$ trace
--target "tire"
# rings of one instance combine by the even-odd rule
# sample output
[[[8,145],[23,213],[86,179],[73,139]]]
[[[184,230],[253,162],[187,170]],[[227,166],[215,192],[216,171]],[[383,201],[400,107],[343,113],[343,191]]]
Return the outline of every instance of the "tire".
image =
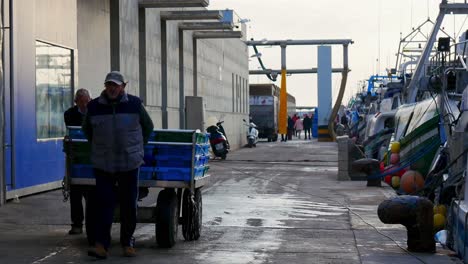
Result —
[[[268,137],[268,142],[272,142],[273,141],[271,137]]]
[[[248,139],[248,147],[251,148],[253,147],[254,143],[253,139]]]
[[[200,189],[196,189],[192,200],[192,192],[189,190],[185,190],[183,197],[182,214],[182,233],[185,240],[188,241],[198,240],[201,234],[202,222],[202,197]]]
[[[158,196],[156,209],[157,209],[156,236],[156,241],[159,246],[165,248],[170,248],[174,246],[177,240],[178,224],[179,213],[178,212],[178,199],[174,189],[165,189],[160,192]]]

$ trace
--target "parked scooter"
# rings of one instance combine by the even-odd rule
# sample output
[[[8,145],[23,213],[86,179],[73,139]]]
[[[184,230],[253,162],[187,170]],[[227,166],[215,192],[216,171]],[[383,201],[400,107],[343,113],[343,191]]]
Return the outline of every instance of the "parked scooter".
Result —
[[[247,138],[248,146],[249,148],[256,147],[256,145],[258,141],[258,131],[256,128],[257,126],[252,122],[251,122],[247,124],[247,122],[244,118],[243,120],[246,124],[247,127],[248,125]]]
[[[210,144],[214,154],[217,157],[221,157],[222,160],[226,159],[226,156],[229,151],[230,148],[229,143],[226,136],[225,131],[222,125],[222,123],[225,121],[221,121],[216,123],[216,125],[212,125],[207,128],[206,131],[211,134],[210,135]]]

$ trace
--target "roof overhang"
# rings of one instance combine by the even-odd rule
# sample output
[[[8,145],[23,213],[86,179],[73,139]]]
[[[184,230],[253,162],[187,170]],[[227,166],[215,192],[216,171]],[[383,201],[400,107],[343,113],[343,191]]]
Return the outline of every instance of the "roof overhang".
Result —
[[[179,29],[184,30],[232,30],[233,28],[233,24],[231,23],[217,22],[181,22],[183,23],[179,23]]]
[[[222,11],[216,10],[192,10],[188,11],[162,11],[160,14],[161,20],[215,20],[219,20],[223,18],[223,14]]]
[[[242,36],[243,36],[241,31],[197,31],[193,33],[193,38],[196,39],[219,39],[238,38],[242,38]]]
[[[207,7],[209,4],[209,0],[144,0],[140,1],[139,6],[143,8],[163,8],[182,7]]]

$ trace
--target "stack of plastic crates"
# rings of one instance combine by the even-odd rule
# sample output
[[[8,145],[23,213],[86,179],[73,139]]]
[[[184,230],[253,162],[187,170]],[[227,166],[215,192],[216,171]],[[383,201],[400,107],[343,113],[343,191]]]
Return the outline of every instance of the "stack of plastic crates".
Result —
[[[155,130],[150,137],[150,143],[144,146],[144,164],[140,167],[139,178],[141,180],[191,181],[192,173],[195,179],[203,177],[209,169],[208,165],[209,157],[209,135],[200,131],[184,130]],[[64,147],[67,154],[70,175],[72,178],[93,179],[94,175],[91,160],[91,147],[80,127],[68,127],[68,142],[66,142]]]
[[[200,131],[186,130],[155,130],[151,137],[149,144],[145,146],[145,166],[148,166],[154,170],[146,175],[151,179],[169,181],[191,181],[193,173],[194,179],[203,177],[207,172],[209,168],[208,164],[209,158],[209,135]]]
[[[69,172],[70,172],[72,178],[81,178],[90,179],[94,178],[93,169],[90,157],[91,157],[91,146],[88,142],[83,132],[80,127],[68,127],[68,132],[67,134],[69,141],[64,144],[65,149],[67,156],[70,168]]]

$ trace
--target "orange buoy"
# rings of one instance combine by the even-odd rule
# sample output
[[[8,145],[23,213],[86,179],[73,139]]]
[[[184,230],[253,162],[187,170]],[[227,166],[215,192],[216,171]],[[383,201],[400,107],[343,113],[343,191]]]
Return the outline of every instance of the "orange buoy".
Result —
[[[405,172],[401,178],[400,185],[400,189],[404,191],[405,193],[410,194],[411,194],[423,188],[424,186],[424,179],[420,173],[414,170],[410,170],[406,172]]]

